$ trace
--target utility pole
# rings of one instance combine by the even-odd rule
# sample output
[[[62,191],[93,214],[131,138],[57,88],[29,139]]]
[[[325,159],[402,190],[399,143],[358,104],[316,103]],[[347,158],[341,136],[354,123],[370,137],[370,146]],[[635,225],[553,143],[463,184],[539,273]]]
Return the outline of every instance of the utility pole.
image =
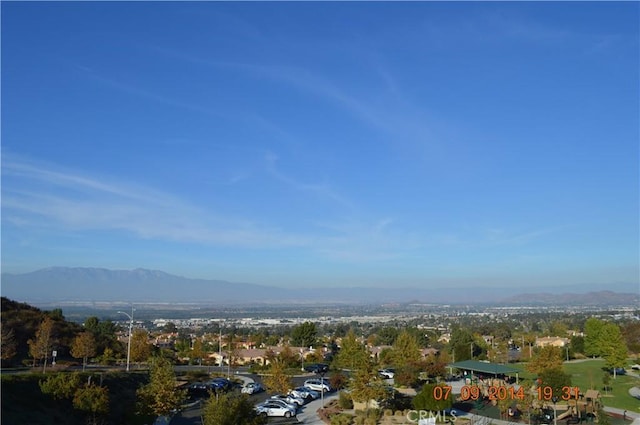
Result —
[[[219,329],[219,365],[222,371],[223,360],[222,359],[222,326],[220,326]]]

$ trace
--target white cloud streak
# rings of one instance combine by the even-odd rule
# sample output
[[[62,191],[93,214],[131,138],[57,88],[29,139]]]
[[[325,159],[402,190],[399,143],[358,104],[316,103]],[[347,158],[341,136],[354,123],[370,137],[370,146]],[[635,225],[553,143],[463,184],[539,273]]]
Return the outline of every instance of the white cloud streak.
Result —
[[[287,234],[279,229],[266,226],[247,220],[226,217],[194,206],[172,195],[144,187],[118,182],[107,183],[105,179],[97,179],[72,172],[55,169],[49,165],[34,164],[11,158],[7,159],[5,154],[2,170],[4,180],[2,201],[3,219],[18,225],[40,225],[63,226],[71,231],[96,230],[123,230],[144,238],[252,248],[268,248],[306,245],[310,241],[304,236]]]

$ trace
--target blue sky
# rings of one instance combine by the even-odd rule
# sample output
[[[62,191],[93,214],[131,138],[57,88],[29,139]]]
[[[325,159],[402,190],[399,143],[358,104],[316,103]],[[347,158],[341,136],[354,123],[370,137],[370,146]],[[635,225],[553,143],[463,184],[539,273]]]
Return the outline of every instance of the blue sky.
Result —
[[[125,269],[143,267],[186,276],[284,286],[389,285],[420,286],[467,285],[549,287],[562,284],[638,282],[639,38],[639,3],[451,3],[256,3],[2,2],[2,271],[25,272],[48,266],[80,266]]]

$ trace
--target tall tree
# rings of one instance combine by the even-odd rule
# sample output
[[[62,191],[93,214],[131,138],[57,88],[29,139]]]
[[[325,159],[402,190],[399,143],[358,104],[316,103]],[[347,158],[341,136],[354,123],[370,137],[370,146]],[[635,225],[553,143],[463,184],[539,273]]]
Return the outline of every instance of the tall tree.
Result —
[[[601,355],[600,342],[600,338],[603,326],[606,323],[599,319],[593,317],[586,320],[584,327],[585,336],[584,343],[584,354],[587,356],[591,356],[595,357]]]
[[[606,367],[613,369],[614,375],[614,380],[616,377],[616,369],[624,367],[628,355],[627,348],[624,342],[620,328],[616,323],[605,323],[602,327],[600,335],[599,344],[601,355],[605,359]]]
[[[366,347],[358,341],[354,331],[350,330],[342,340],[339,352],[338,353],[334,360],[336,367],[345,369],[356,370],[368,367],[371,362],[371,357]]]
[[[549,345],[540,348],[531,360],[527,364],[526,368],[530,373],[540,374],[547,370],[562,370],[562,349]]]
[[[148,334],[146,330],[141,329],[137,329],[133,331],[131,339],[131,349],[130,358],[132,362],[141,362],[146,361],[150,357],[151,353],[151,345],[148,341]]]
[[[163,358],[156,357],[152,360],[150,371],[150,382],[137,391],[138,398],[140,402],[141,410],[146,413],[151,413],[157,416],[167,416],[175,409],[179,408],[186,396],[185,391],[176,389],[175,383],[176,381],[173,367],[169,361]]]
[[[622,331],[623,336],[629,352],[636,353],[636,354],[640,353],[640,322],[636,321],[637,322],[630,322],[623,326]]]
[[[291,377],[287,372],[285,363],[279,360],[271,362],[269,369],[268,375],[264,377],[264,383],[267,389],[271,392],[284,394],[294,387],[291,378]]]
[[[240,396],[224,394],[217,397],[211,397],[205,405],[203,413],[203,425],[262,425],[267,423],[267,419],[259,416],[253,407],[253,404],[245,394]]]
[[[385,398],[387,394],[386,384],[381,380],[378,374],[371,365],[368,367],[364,367],[357,370],[350,385],[352,399],[357,402],[365,402],[367,403],[366,407],[369,408],[369,402],[372,400],[379,401]]]
[[[453,360],[457,362],[471,359],[473,353],[474,357],[479,349],[475,344],[473,334],[467,329],[459,327],[452,330],[449,346],[452,353]]]
[[[50,317],[46,316],[36,332],[34,339],[30,339],[28,342],[30,353],[34,360],[34,368],[37,360],[43,359],[43,373],[45,373],[49,354],[52,348],[53,342],[53,321]]]
[[[315,323],[308,321],[296,326],[292,329],[291,336],[291,342],[294,346],[305,347],[315,346],[317,341],[317,329]]]
[[[202,339],[196,337],[193,343],[193,346],[191,350],[191,358],[198,361],[198,364],[202,365],[202,360],[205,355],[204,349],[203,346]]]
[[[85,370],[88,358],[96,355],[96,344],[95,339],[92,333],[88,331],[84,331],[74,338],[71,349],[71,355],[76,358],[83,358],[83,371]]]
[[[400,333],[393,344],[391,358],[392,356],[394,367],[400,368],[417,363],[421,358],[420,350],[415,336],[405,330]]]

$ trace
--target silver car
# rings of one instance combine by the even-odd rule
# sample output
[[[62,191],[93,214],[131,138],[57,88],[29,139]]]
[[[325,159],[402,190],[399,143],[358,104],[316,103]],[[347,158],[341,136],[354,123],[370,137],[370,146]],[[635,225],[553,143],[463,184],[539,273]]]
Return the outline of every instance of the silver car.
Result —
[[[288,418],[296,415],[296,409],[290,406],[284,406],[271,400],[257,405],[254,408],[259,415],[266,417],[284,417]]]

